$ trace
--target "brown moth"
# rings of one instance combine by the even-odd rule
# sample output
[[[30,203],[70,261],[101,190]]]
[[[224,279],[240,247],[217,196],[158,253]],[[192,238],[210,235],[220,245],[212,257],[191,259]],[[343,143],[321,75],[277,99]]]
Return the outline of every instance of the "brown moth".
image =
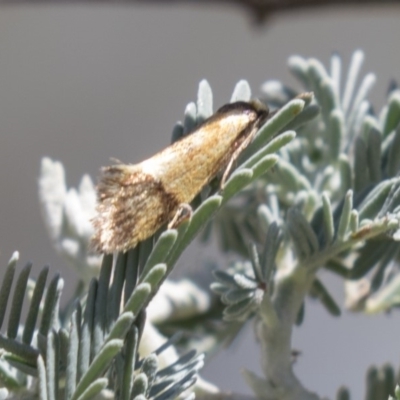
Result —
[[[96,216],[93,221],[95,231],[92,241],[93,248],[98,252],[109,253],[116,251],[126,251],[152,235],[167,222],[174,220],[182,208],[188,208],[188,205],[207,183],[220,171],[224,170],[221,187],[225,182],[234,162],[252,140],[255,134],[268,117],[269,112],[267,107],[258,101],[238,102],[225,105],[188,135],[182,138],[147,160],[135,165],[120,164],[104,167],[97,188],[98,203]]]

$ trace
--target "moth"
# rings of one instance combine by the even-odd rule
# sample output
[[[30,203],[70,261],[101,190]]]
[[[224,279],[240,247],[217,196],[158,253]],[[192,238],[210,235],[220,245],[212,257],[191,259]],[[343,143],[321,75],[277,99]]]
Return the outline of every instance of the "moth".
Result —
[[[97,189],[97,214],[93,220],[94,232],[92,243],[94,250],[103,253],[124,252],[151,236],[166,223],[176,222],[181,211],[190,209],[189,204],[205,185],[211,181],[220,171],[224,171],[221,182],[222,188],[235,162],[241,153],[249,144],[268,117],[269,109],[258,100],[247,102],[240,101],[225,105],[190,133],[150,158],[138,164],[128,165],[122,163],[102,168],[102,172]]]

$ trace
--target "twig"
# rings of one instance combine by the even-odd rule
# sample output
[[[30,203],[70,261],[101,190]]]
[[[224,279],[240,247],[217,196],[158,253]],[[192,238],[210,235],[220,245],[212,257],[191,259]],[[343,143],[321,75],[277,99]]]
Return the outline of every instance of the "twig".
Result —
[[[194,2],[191,0],[0,0],[0,4],[19,4],[52,3],[56,4],[61,3],[95,3],[124,4],[157,5],[161,6],[177,4],[189,5],[214,6],[232,6],[239,7],[246,10],[252,17],[255,23],[260,24],[264,23],[269,17],[278,12],[291,11],[295,11],[303,9],[339,6],[346,6],[355,7],[371,5],[392,4],[398,5],[400,0],[201,0]]]

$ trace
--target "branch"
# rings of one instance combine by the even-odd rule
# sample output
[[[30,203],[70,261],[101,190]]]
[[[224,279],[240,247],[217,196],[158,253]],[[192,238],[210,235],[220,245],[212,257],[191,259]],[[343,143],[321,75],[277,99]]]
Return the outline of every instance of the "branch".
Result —
[[[191,0],[56,0],[0,0],[0,4],[20,4],[43,3],[99,3],[122,4],[157,5],[161,6],[177,4],[190,5],[215,6],[230,6],[239,7],[243,9],[251,15],[255,23],[260,24],[264,23],[267,18],[278,12],[304,10],[312,8],[316,8],[338,6],[346,6],[355,7],[371,5],[381,5],[382,3],[391,4],[399,4],[399,0],[203,0],[195,2]]]
[[[269,399],[274,399],[282,397],[290,399],[317,400],[318,396],[304,388],[293,372],[292,365],[292,352],[291,343],[292,329],[297,315],[306,295],[310,288],[314,276],[307,269],[302,267],[293,269],[288,264],[284,271],[280,270],[276,277],[274,294],[271,299],[273,307],[277,312],[279,320],[272,324],[260,323],[257,330],[262,348],[262,360],[264,375],[268,377],[268,381],[258,382],[256,377],[247,371],[245,378],[248,383],[252,382],[253,391],[257,386],[270,395]],[[260,311],[262,315],[266,304],[268,309],[270,308],[267,300],[269,296],[265,296]],[[270,390],[266,390],[268,385]]]

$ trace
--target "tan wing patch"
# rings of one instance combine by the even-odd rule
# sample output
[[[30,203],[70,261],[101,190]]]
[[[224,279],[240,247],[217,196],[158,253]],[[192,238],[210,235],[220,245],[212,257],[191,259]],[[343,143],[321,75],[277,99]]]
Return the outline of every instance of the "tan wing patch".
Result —
[[[178,204],[173,195],[166,192],[161,182],[154,179],[151,175],[143,173],[138,166],[117,165],[103,168],[103,174],[97,189],[98,193],[98,203],[97,210],[98,214],[93,221],[95,233],[91,243],[96,251],[108,253],[116,251],[125,251],[135,246],[140,241],[145,239],[151,235],[172,217],[178,208]]]

